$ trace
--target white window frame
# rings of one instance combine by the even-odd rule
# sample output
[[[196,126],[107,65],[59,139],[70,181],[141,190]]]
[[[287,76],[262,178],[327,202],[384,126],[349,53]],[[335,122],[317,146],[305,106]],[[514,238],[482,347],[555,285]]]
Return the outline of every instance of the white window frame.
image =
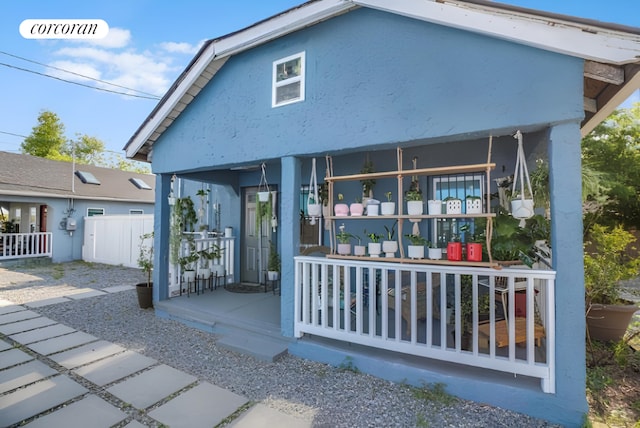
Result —
[[[298,102],[304,101],[305,97],[305,51],[277,60],[273,62],[272,83],[272,107],[278,107]],[[301,62],[300,73],[298,76],[291,77],[278,82],[277,79],[277,65],[299,58]],[[277,102],[277,89],[289,85],[299,83],[300,85],[300,92],[298,97],[279,102]]]
[[[105,215],[105,210],[104,208],[94,207],[91,207],[87,208],[87,217],[102,215]],[[90,214],[90,211],[101,211],[101,213],[95,212],[92,214]]]

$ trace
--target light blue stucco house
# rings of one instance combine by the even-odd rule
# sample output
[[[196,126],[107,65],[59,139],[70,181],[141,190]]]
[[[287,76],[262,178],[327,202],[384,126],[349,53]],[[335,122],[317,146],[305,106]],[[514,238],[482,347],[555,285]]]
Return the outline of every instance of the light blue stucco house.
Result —
[[[207,42],[124,148],[130,158],[151,162],[156,178],[155,238],[156,258],[154,300],[170,299],[169,249],[169,194],[175,191],[174,177],[205,183],[215,196],[221,224],[237,232],[233,278],[245,282],[260,282],[264,241],[276,243],[281,259],[280,334],[291,339],[289,353],[338,365],[347,354],[344,343],[358,350],[357,368],[389,379],[417,384],[443,382],[450,393],[577,427],[588,409],[585,394],[585,342],[580,153],[580,140],[640,85],[640,30],[518,8],[481,0],[448,2],[424,0],[313,0],[232,34]],[[391,191],[396,203],[415,180],[429,199],[474,194],[494,209],[497,204],[489,195],[499,192],[495,180],[514,174],[518,129],[523,133],[524,149],[530,171],[538,158],[549,162],[552,269],[500,269],[496,264],[411,260],[396,256],[388,258],[300,255],[305,243],[334,247],[336,229],[344,223],[347,231],[359,237],[397,225],[398,237],[416,230],[443,248],[461,223],[476,220],[474,216],[406,216],[399,204],[395,215],[378,218],[329,217],[319,223],[319,239],[303,236],[312,161],[316,157],[318,182],[330,184],[329,202],[342,193],[348,201],[363,195],[360,172],[367,160],[376,172],[373,196],[380,201]],[[475,287],[504,297],[503,321],[493,314],[481,329],[474,309],[473,345],[468,349],[460,340],[461,283],[468,278]],[[277,202],[273,204],[276,226],[255,243],[255,194],[261,181],[261,164]],[[516,289],[526,293],[527,317],[516,316]],[[347,292],[351,297],[351,310],[345,310]]]

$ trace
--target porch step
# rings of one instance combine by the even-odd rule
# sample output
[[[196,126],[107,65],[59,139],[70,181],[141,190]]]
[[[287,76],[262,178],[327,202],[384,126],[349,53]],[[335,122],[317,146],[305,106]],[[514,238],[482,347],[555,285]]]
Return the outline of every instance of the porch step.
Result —
[[[251,356],[259,360],[270,362],[274,362],[288,353],[288,341],[268,336],[259,335],[242,330],[237,330],[235,334],[225,334],[217,341],[217,345],[225,349]]]

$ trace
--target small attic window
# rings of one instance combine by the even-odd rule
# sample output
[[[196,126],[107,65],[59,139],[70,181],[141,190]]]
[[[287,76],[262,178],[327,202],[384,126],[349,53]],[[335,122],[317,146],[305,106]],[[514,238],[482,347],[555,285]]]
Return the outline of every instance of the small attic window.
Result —
[[[81,181],[82,183],[89,184],[98,185],[102,184],[100,182],[92,173],[84,171],[75,171],[75,173]]]
[[[277,107],[301,101],[305,99],[305,51],[279,60],[273,62],[272,106]]]
[[[147,190],[151,190],[151,188],[146,182],[141,179],[137,178],[129,178],[129,181],[135,185],[138,189]]]

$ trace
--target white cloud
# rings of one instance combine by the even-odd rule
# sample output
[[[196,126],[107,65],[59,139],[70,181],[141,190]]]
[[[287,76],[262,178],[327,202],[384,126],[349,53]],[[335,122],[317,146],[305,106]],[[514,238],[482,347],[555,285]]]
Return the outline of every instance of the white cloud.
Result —
[[[164,42],[159,45],[164,51],[172,53],[187,54],[195,55],[202,44],[202,42],[197,45],[193,45],[185,42]]]
[[[102,39],[86,39],[85,41],[90,44],[96,46],[107,48],[121,48],[126,47],[129,43],[131,39],[131,35],[130,31],[125,29],[115,27],[109,29],[108,35]]]

